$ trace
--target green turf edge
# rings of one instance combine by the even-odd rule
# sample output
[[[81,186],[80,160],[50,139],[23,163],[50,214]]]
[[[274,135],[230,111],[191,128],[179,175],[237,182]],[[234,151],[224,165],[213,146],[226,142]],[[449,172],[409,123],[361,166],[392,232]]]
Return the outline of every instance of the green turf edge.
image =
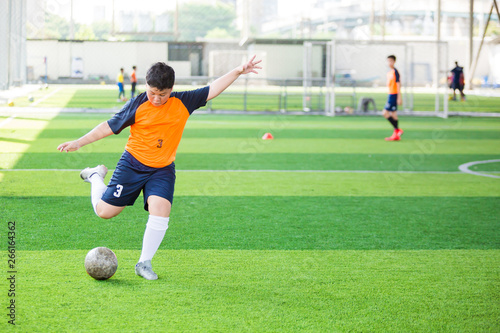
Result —
[[[115,276],[108,281],[96,281],[87,276],[82,265],[86,251],[24,251],[18,253],[17,328],[25,332],[67,331],[132,332],[143,326],[149,331],[202,332],[228,331],[241,332],[331,332],[432,332],[451,331],[472,332],[500,330],[499,250],[413,251],[227,251],[200,250],[159,251],[153,264],[161,279],[157,281],[145,281],[134,275],[133,267],[140,251],[116,250],[120,267]]]

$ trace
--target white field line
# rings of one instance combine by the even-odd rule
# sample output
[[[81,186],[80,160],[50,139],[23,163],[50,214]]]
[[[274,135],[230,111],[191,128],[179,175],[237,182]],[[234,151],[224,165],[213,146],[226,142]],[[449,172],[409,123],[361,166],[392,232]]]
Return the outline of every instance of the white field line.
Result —
[[[473,171],[469,169],[472,166],[479,164],[495,163],[500,162],[500,158],[495,160],[475,161],[463,164],[459,166],[459,170],[462,172],[474,175],[479,176],[494,178],[500,178],[500,176],[490,174],[485,172],[481,172]]]
[[[61,90],[62,90],[62,87],[56,89],[52,92],[40,99],[39,99],[31,104],[33,106],[35,106],[47,99],[49,98]]]
[[[1,128],[6,125],[10,123],[16,116],[17,115],[13,115],[9,117],[10,118],[4,119],[4,120],[0,122],[0,128]]]

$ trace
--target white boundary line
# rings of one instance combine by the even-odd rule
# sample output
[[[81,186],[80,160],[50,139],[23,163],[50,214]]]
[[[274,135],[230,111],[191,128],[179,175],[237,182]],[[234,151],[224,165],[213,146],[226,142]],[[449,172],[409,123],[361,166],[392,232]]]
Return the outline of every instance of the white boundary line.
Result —
[[[42,102],[43,101],[49,98],[58,92],[63,88],[61,87],[56,89],[52,92],[43,97],[44,98],[39,99],[31,104],[31,106],[35,106]]]
[[[466,163],[459,166],[459,170],[462,172],[474,175],[479,176],[494,178],[499,178],[500,180],[500,176],[473,171],[469,169],[472,166],[479,164],[483,164],[500,162],[500,158],[495,160],[475,161]]]
[[[0,122],[0,128],[1,128],[6,125],[10,123],[16,116],[15,114],[9,117],[10,118],[4,119],[4,120]]]

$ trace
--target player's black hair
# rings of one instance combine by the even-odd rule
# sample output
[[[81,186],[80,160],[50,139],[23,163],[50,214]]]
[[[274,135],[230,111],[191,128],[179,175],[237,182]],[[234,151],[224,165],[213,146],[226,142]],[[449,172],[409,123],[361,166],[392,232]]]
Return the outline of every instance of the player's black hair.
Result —
[[[120,71],[124,71],[124,68],[120,68]]]
[[[132,66],[132,67],[135,71],[136,67],[136,66]]]
[[[173,87],[175,79],[175,73],[172,67],[169,66],[163,62],[157,62],[151,66],[146,75],[146,83],[151,87],[153,87],[159,90],[170,89]]]
[[[396,60],[396,56],[394,55],[390,55],[386,58],[390,59],[389,58],[394,60],[395,62]]]
[[[455,61],[455,65],[458,66],[458,61]]]

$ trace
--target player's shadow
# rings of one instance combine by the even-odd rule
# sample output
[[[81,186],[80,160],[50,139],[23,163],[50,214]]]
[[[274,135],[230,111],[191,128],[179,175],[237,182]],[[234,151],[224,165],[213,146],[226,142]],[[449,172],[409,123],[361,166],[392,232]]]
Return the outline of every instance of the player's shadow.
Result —
[[[105,280],[94,280],[95,283],[98,283],[104,285],[104,284],[108,284],[115,287],[126,287],[137,286],[141,286],[148,282],[144,279],[139,277],[134,276],[137,278],[135,279],[113,277],[109,279]]]
[[[12,143],[16,143],[29,144],[33,142],[29,140],[18,139],[12,138],[0,137],[0,141],[8,142]]]

